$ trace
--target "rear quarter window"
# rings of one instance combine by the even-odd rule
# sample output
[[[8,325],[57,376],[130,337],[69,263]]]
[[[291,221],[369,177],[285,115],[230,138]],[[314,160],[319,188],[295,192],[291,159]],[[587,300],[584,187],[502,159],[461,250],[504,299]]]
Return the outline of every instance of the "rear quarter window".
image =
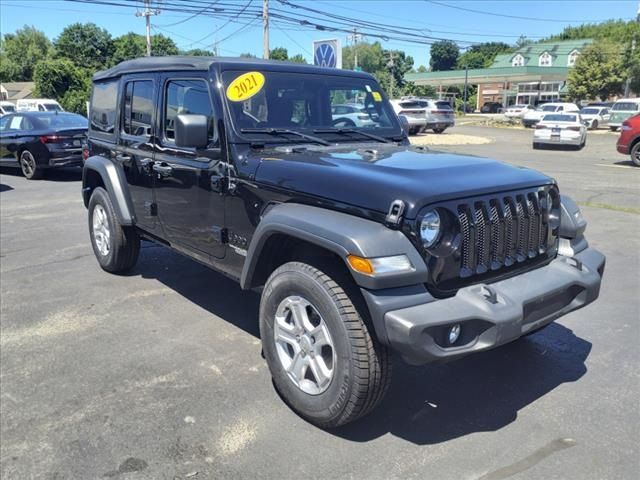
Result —
[[[89,114],[89,128],[92,134],[107,139],[114,140],[115,134],[115,126],[117,115],[117,104],[119,80],[110,80],[112,81],[98,82],[94,83]]]

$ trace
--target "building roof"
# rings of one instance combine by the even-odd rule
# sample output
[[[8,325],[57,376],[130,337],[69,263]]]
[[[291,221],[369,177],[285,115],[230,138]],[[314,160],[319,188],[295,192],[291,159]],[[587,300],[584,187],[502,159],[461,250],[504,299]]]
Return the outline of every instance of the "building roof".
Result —
[[[7,91],[7,98],[6,100],[10,101],[15,102],[20,99],[31,98],[35,87],[35,82],[2,82],[3,91]]]
[[[511,60],[520,53],[524,58],[524,66],[537,66],[538,62],[539,56],[546,52],[552,55],[553,59],[552,66],[564,67],[568,66],[568,60],[569,54],[575,50],[580,51],[594,41],[590,39],[585,39],[581,40],[574,40],[553,42],[541,43],[527,45],[510,54],[499,54],[490,68],[511,67]]]
[[[369,73],[340,69],[320,67],[312,65],[283,61],[238,57],[209,57],[187,56],[160,56],[158,57],[143,57],[122,62],[110,69],[98,72],[93,76],[93,80],[101,80],[111,78],[130,73],[167,71],[206,71],[215,65],[222,70],[235,68],[276,71],[281,71],[305,73],[330,74],[344,76],[356,76],[366,78],[373,78]]]
[[[527,45],[511,53],[498,55],[491,67],[480,69],[442,71],[418,73],[409,73],[405,75],[405,80],[420,85],[428,85],[443,86],[464,84],[466,75],[469,83],[476,84],[498,82],[531,82],[554,81],[565,81],[569,70],[568,61],[569,54],[575,50],[579,51],[594,41],[590,39],[583,40],[561,41]],[[551,66],[539,66],[538,59],[545,52],[551,54],[553,58]],[[516,67],[512,66],[512,59],[519,54],[524,58],[524,65]]]

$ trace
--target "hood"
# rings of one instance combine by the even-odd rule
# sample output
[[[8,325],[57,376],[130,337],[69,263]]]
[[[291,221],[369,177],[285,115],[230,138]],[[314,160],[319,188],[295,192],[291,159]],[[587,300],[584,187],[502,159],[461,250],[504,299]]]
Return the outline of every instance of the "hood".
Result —
[[[321,198],[331,201],[387,214],[392,201],[399,199],[406,203],[405,218],[414,218],[423,206],[441,201],[525,188],[554,183],[553,179],[528,168],[512,166],[492,159],[433,151],[418,147],[368,143],[322,147],[310,146],[303,148],[280,147],[251,153],[260,159],[255,178],[259,183]]]
[[[548,112],[533,110],[525,113],[524,118],[527,119],[540,119],[545,115],[555,113],[553,112]]]

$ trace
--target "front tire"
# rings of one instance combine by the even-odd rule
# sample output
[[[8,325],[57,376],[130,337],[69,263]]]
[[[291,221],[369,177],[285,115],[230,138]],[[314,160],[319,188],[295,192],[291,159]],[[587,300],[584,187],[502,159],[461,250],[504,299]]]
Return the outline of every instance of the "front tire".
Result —
[[[639,141],[632,147],[630,155],[631,159],[632,162],[635,166],[640,167],[640,141]]]
[[[599,125],[598,120],[593,120],[593,121],[590,128],[593,130],[597,130]]]
[[[351,422],[368,413],[380,403],[389,385],[391,376],[390,353],[372,336],[350,297],[341,286],[324,272],[308,264],[291,261],[279,267],[269,278],[262,293],[260,309],[260,330],[264,354],[277,390],[293,410],[310,422],[322,428],[332,428]]]
[[[36,160],[32,153],[28,150],[24,150],[20,155],[19,162],[21,170],[26,179],[30,180],[34,180],[43,178],[44,174],[43,168],[37,164]]]
[[[134,228],[120,225],[115,213],[111,200],[107,192],[102,187],[97,187],[92,193],[88,207],[89,231],[94,253],[102,269],[111,273],[119,273],[128,271],[136,264],[140,247],[140,239]]]
[[[433,129],[433,131],[434,133],[439,134],[443,133],[446,129],[447,128],[435,128],[437,129]]]

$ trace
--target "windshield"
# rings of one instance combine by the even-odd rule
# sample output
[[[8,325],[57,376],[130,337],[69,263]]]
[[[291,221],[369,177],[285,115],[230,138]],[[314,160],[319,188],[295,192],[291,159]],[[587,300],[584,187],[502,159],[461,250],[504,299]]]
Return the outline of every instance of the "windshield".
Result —
[[[584,115],[595,115],[599,114],[599,109],[593,108],[583,108],[580,113]]]
[[[617,102],[619,103],[614,104],[612,108],[612,110],[617,111],[638,111],[640,108],[640,103],[628,102]]]
[[[545,106],[540,107],[539,106],[538,111],[552,112],[554,112],[556,111],[558,107],[557,106],[549,105],[545,105]]]
[[[400,135],[401,128],[393,111],[383,95],[379,86],[374,80],[366,78],[283,72],[259,72],[225,71],[222,76],[224,84],[223,88],[236,131],[246,136],[264,141],[268,129],[288,129],[310,134],[316,129],[339,128],[374,131],[378,135]],[[288,141],[301,141],[291,137]],[[280,136],[277,141],[284,141]],[[322,135],[332,135],[328,132]],[[259,132],[254,129],[264,130]]]
[[[14,113],[15,111],[15,107],[12,105],[0,105],[1,108],[7,113]]]
[[[451,107],[451,106],[448,102],[444,101],[437,101],[436,104],[439,109],[444,110],[452,110]]]
[[[62,108],[57,104],[44,104],[44,107],[46,111],[62,111]]]
[[[550,115],[545,115],[543,119],[543,121],[548,122],[548,121],[555,122],[576,122],[576,116],[574,115],[552,114]]]

